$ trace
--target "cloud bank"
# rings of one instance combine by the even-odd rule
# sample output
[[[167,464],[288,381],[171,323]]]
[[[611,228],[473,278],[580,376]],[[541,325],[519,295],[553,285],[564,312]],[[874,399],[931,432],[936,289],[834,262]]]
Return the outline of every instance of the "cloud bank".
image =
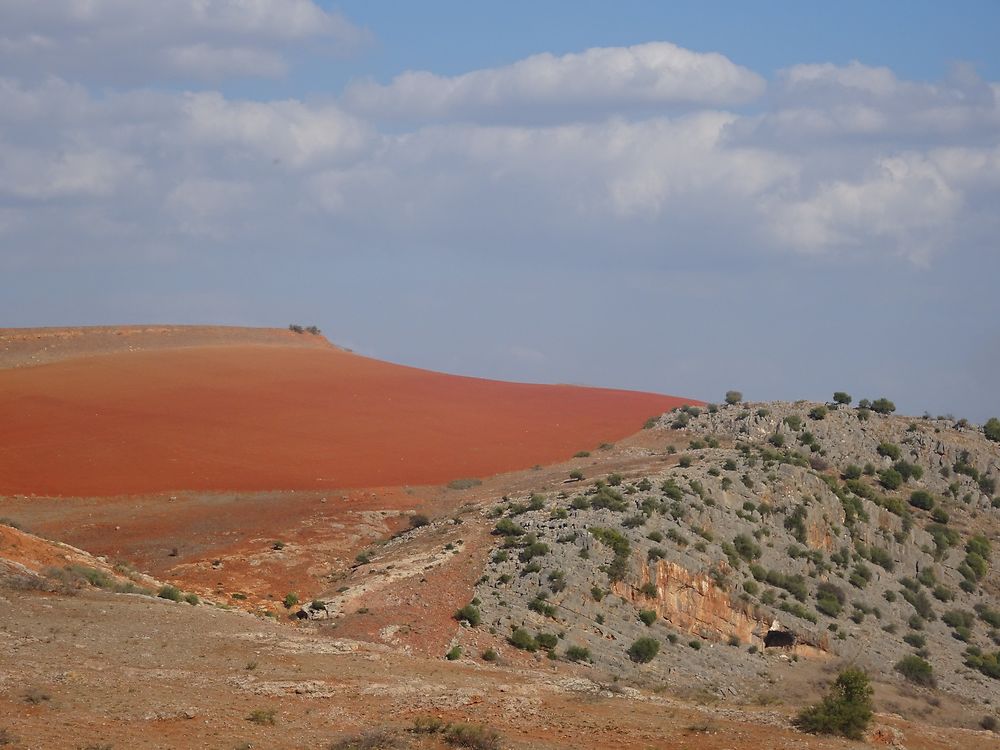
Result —
[[[350,86],[345,97],[350,107],[372,117],[439,120],[456,119],[489,120],[517,115],[530,116],[534,112],[556,113],[568,110],[601,113],[633,107],[683,105],[721,106],[741,104],[753,100],[765,90],[764,78],[716,53],[697,53],[663,41],[627,47],[593,48],[577,54],[555,56],[544,52],[503,67],[475,71],[453,77],[442,77],[426,71],[410,71],[396,77],[388,86],[368,81]]]

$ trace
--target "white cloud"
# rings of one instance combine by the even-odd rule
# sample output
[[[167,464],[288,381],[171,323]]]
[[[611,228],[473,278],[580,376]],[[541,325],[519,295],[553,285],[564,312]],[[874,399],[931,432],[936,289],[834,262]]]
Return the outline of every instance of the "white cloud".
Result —
[[[792,92],[822,89],[832,89],[851,90],[882,97],[897,94],[902,84],[890,69],[883,67],[870,67],[854,61],[845,66],[837,66],[829,63],[823,64],[804,64],[793,66],[781,72],[781,77],[787,90]]]
[[[962,207],[961,192],[946,180],[941,170],[924,155],[910,153],[878,160],[866,174],[855,180],[837,180],[822,184],[812,193],[797,197],[778,194],[768,198],[765,205],[772,221],[772,228],[777,241],[796,250],[807,252],[860,251],[867,254],[884,250],[900,255],[919,265],[925,265],[936,250],[947,245],[947,237]]]
[[[19,239],[58,253],[109,252],[114,243],[139,257],[173,257],[236,248],[266,256],[286,236],[321,253],[351,253],[374,247],[396,254],[444,247],[455,253],[592,258],[738,256],[774,258],[779,253],[834,257],[901,256],[924,266],[952,251],[957,236],[985,237],[997,226],[994,209],[1000,188],[996,87],[962,71],[940,85],[901,81],[889,70],[817,65],[789,69],[772,95],[756,102],[754,114],[690,105],[682,115],[628,107],[639,102],[676,101],[690,84],[675,58],[735,74],[736,88],[704,86],[699,95],[710,99],[759,90],[757,80],[721,57],[704,56],[658,44],[622,50],[593,50],[567,57],[538,56],[506,68],[467,74],[483,88],[457,79],[435,79],[445,93],[415,113],[435,113],[443,121],[382,129],[359,114],[356,88],[345,103],[287,100],[249,101],[215,91],[183,93],[137,88],[99,94],[51,75],[36,81],[0,79],[0,204],[6,243]],[[519,123],[469,122],[472,111],[496,120],[500,101],[527,113]],[[220,54],[220,73],[246,65],[263,73],[270,59]],[[569,117],[586,98],[582,82],[594,88],[592,117]],[[533,110],[563,106],[563,119],[531,118]],[[216,55],[222,48],[193,44],[194,54]],[[929,128],[934,115],[948,127]]]
[[[143,81],[153,78],[171,78],[215,80],[228,76],[280,76],[287,68],[286,54],[309,42],[322,40],[329,48],[348,51],[362,43],[367,36],[338,13],[325,10],[310,0],[87,0],[12,0],[0,4],[0,62],[7,72],[33,77],[47,74],[97,81]]]
[[[794,66],[779,73],[777,85],[772,88],[773,108],[754,120],[754,127],[744,129],[750,138],[762,140],[788,140],[805,142],[809,146],[815,137],[838,138],[892,139],[992,138],[1000,126],[1000,86],[982,80],[969,66],[955,64],[948,79],[935,83],[900,80],[889,68],[867,66],[854,62],[844,66],[824,64]]]
[[[332,105],[310,106],[294,100],[261,103],[229,100],[217,93],[187,94],[181,107],[185,120],[186,131],[192,142],[239,149],[241,154],[256,159],[264,159],[296,167],[316,168],[331,160],[337,161],[357,155],[371,137],[365,124]]]
[[[204,43],[170,48],[164,51],[165,61],[169,67],[179,73],[198,78],[222,79],[228,77],[263,77],[278,78],[287,71],[288,66],[282,56],[274,52],[259,49],[235,47],[227,48],[214,47]]]
[[[252,184],[245,182],[195,178],[184,180],[168,192],[165,205],[169,214],[177,220],[180,230],[188,234],[216,239],[224,239],[232,234],[231,227],[234,222],[240,222],[246,206],[254,204]]]
[[[356,83],[345,93],[347,105],[360,112],[378,117],[410,119],[462,119],[532,117],[532,112],[606,112],[616,109],[684,104],[716,106],[744,103],[759,96],[766,86],[762,77],[716,53],[697,53],[663,41],[629,47],[593,48],[580,53],[555,56],[547,53],[532,56],[503,67],[479,70],[453,77],[444,77],[420,70],[403,73],[386,86],[371,82]]]
[[[75,147],[56,152],[19,148],[0,142],[0,194],[27,200],[44,200],[77,197],[99,198],[111,195],[127,180],[136,178],[138,174],[139,160],[129,155],[97,147]]]

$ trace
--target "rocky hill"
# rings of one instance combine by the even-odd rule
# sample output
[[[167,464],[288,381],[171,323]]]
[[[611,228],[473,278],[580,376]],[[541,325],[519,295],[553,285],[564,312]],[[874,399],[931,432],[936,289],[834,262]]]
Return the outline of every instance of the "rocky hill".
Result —
[[[948,419],[910,419],[859,409],[804,402],[685,407],[660,418],[650,431],[663,437],[662,463],[653,472],[592,474],[554,492],[507,497],[488,510],[496,543],[465,619],[506,637],[508,648],[547,652],[557,658],[586,662],[617,675],[682,683],[746,698],[767,691],[768,662],[777,654],[792,660],[857,664],[883,680],[905,680],[986,705],[999,702],[1000,580],[992,561],[1000,530],[1000,505],[995,479],[1000,473],[1000,447],[974,426]]]

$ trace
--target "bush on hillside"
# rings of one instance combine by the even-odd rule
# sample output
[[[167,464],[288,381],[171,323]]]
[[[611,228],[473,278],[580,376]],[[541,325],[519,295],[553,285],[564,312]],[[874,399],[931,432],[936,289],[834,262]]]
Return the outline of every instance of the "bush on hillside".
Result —
[[[647,637],[642,637],[633,642],[628,651],[629,658],[634,662],[639,663],[649,663],[658,653],[660,646],[659,642],[653,638]]]
[[[871,698],[873,691],[866,673],[859,669],[851,668],[840,673],[831,689],[820,703],[806,708],[796,717],[795,724],[800,730],[811,733],[840,735],[852,739],[860,739],[872,719],[873,709]]]
[[[986,437],[990,440],[1000,442],[1000,419],[995,417],[989,419],[985,424],[983,429]]]
[[[870,408],[877,413],[885,415],[894,412],[896,408],[895,404],[891,401],[883,397],[872,402]]]
[[[933,687],[935,684],[935,679],[933,675],[933,668],[928,662],[916,655],[905,656],[894,665],[895,670],[902,674],[905,679],[916,684]]]

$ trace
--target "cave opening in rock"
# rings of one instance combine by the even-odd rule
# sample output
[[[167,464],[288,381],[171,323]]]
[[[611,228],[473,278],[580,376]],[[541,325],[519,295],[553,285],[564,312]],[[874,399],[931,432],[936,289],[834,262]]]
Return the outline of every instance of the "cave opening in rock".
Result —
[[[779,647],[780,648],[789,648],[795,645],[796,641],[795,635],[791,631],[775,629],[767,632],[764,638],[764,644],[765,648]]]

